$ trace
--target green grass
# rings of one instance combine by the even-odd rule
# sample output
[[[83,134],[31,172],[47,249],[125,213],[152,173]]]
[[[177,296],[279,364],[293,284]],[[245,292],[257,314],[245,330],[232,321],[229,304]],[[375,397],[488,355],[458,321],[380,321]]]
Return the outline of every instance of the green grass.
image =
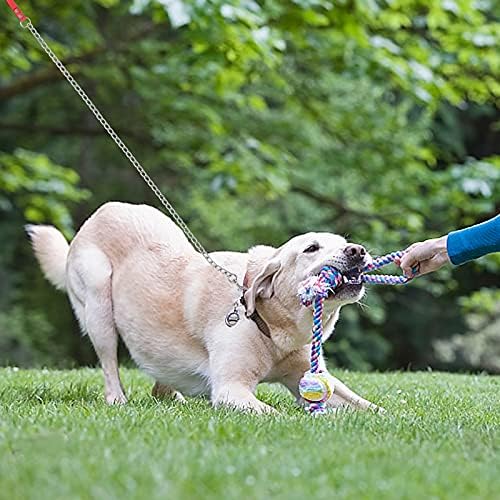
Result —
[[[349,372],[336,373],[355,390],[389,410],[386,417],[358,412],[320,418],[311,418],[295,407],[290,396],[275,386],[259,386],[259,397],[281,410],[281,416],[256,416],[212,409],[206,400],[192,399],[186,404],[156,401],[150,395],[151,382],[135,370],[123,370],[123,378],[131,400],[125,407],[108,407],[103,403],[101,375],[98,370],[85,369],[69,371],[21,370],[11,368],[0,370],[0,499],[30,499],[226,499],[278,498],[285,499],[328,498],[438,499],[500,498],[499,401],[500,377],[425,373],[362,374]]]

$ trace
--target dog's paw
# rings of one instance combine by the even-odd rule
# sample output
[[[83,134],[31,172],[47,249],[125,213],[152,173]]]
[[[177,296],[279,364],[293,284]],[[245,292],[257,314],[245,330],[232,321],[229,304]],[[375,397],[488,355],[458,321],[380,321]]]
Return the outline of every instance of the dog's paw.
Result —
[[[370,409],[375,413],[381,415],[387,415],[388,413],[386,409],[384,408],[373,404],[371,408]]]
[[[276,409],[269,405],[259,400],[255,399],[245,399],[241,400],[229,400],[214,402],[214,407],[218,407],[225,406],[230,408],[230,409],[247,413],[252,413],[257,415],[270,414],[278,415],[279,413]]]
[[[258,402],[261,404],[252,407],[248,410],[257,414],[266,414],[279,415],[280,413],[273,407],[265,403],[261,402]]]
[[[170,399],[183,404],[187,402],[183,395],[180,392],[173,389],[169,386],[161,384],[158,382],[156,382],[152,389],[152,396],[158,399]]]
[[[122,405],[127,403],[127,398],[123,392],[119,393],[112,393],[106,394],[105,398],[108,405]]]
[[[174,401],[175,401],[182,404],[187,404],[187,401],[183,395],[178,391],[174,391],[174,393],[172,397]]]

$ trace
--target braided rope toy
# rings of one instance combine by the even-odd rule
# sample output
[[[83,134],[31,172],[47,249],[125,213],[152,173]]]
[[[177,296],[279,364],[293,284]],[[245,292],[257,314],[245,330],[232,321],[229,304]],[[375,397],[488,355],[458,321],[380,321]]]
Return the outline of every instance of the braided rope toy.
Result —
[[[398,251],[377,258],[363,268],[358,278],[349,279],[333,266],[324,266],[317,276],[313,276],[301,285],[298,294],[302,305],[308,307],[313,306],[313,320],[310,365],[310,370],[305,373],[299,383],[299,393],[307,403],[306,410],[315,415],[326,413],[326,402],[334,392],[334,385],[328,373],[320,370],[319,363],[322,347],[323,326],[322,321],[324,300],[331,294],[335,294],[335,290],[342,284],[385,284],[394,285],[405,284],[412,279],[403,275],[398,276],[392,275],[372,275],[366,274],[394,262],[395,258],[401,258],[405,252]]]

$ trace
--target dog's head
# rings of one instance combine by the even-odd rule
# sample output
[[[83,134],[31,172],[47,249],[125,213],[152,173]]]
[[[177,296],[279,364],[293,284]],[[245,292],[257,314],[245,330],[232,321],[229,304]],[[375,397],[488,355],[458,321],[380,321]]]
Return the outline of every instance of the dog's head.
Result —
[[[255,311],[256,303],[260,300],[265,301],[271,299],[278,300],[283,307],[291,312],[301,307],[298,297],[298,290],[302,282],[308,278],[319,273],[324,266],[329,265],[336,268],[349,278],[356,278],[364,266],[371,261],[371,257],[365,249],[360,245],[348,243],[343,237],[328,233],[307,233],[293,238],[277,249],[259,246],[250,250],[249,268],[247,272],[248,289],[245,294],[248,315]],[[362,284],[342,284],[327,300],[326,307],[331,311],[345,304],[356,302],[361,299],[364,294],[364,288]]]

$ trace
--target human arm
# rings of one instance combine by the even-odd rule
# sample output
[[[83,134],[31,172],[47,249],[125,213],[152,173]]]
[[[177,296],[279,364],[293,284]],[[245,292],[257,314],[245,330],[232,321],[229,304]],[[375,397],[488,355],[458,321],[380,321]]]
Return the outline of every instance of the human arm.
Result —
[[[447,251],[451,262],[455,265],[459,265],[487,254],[500,251],[500,214],[495,217],[482,223],[460,230],[449,233],[447,240]]]
[[[478,258],[489,253],[500,251],[500,215],[485,222],[467,228],[452,232],[445,236],[416,243],[410,246],[405,252],[399,263],[405,275],[414,276],[412,268],[418,267],[418,275],[426,274],[434,271],[446,264],[460,265],[470,260]]]

